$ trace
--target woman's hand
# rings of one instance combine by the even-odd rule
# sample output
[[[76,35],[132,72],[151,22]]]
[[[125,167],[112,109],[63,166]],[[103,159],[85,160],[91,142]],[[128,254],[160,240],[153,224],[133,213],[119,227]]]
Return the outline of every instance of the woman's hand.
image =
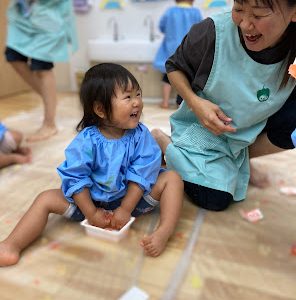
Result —
[[[120,206],[115,211],[114,209],[113,214],[111,218],[111,224],[110,224],[113,229],[119,230],[130,220],[131,216],[131,215],[130,211],[127,210]]]
[[[237,130],[230,125],[232,119],[225,115],[223,111],[219,107],[219,106],[215,104],[208,100],[198,98],[200,100],[191,102],[191,108],[192,110],[198,118],[201,124],[211,132],[216,135],[219,135],[225,132],[234,132]]]

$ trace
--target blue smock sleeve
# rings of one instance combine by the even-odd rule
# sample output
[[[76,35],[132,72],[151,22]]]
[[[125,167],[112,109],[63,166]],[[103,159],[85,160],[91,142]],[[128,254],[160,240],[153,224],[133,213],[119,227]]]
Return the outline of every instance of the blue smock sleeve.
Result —
[[[4,135],[7,130],[6,126],[4,125],[0,122],[0,141],[3,139]]]
[[[160,171],[161,163],[161,150],[149,131],[142,123],[138,129],[137,134],[139,134],[139,138],[137,142],[134,154],[130,165],[127,172],[126,177],[128,181],[132,181],[138,184],[144,191],[144,196],[150,193],[153,185],[156,183]]]
[[[66,199],[71,202],[75,202],[72,198],[73,194],[79,193],[85,188],[92,188],[93,182],[91,177],[92,171],[92,167],[96,157],[95,149],[90,135],[87,131],[83,131],[78,134],[66,149],[65,154],[66,159],[57,169],[58,173],[61,178],[62,182],[61,188],[63,192]]]
[[[165,12],[165,13],[160,19],[159,24],[158,28],[159,27],[160,32],[165,33],[167,20],[167,12]]]

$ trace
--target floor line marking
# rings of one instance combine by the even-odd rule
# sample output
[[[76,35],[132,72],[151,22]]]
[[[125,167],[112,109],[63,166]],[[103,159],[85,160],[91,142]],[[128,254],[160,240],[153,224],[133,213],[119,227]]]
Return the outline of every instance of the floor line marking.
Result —
[[[172,275],[168,285],[163,296],[160,300],[174,300],[177,295],[178,290],[186,274],[194,248],[197,242],[200,232],[201,227],[203,223],[206,212],[206,209],[199,209],[192,229],[190,238],[187,244],[186,248],[183,252],[181,257]]]

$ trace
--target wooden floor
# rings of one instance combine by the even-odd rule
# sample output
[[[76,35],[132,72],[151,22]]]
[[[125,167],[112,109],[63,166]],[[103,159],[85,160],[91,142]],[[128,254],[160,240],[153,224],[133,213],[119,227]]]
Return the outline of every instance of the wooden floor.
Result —
[[[140,218],[133,224],[128,237],[118,243],[108,242],[86,236],[81,225],[64,220],[61,216],[51,216],[47,227],[42,237],[23,253],[22,259],[17,265],[0,269],[0,300],[7,300],[99,300],[110,300],[117,299],[134,285],[146,292],[151,299],[208,300],[296,300],[296,256],[291,255],[291,246],[296,243],[296,196],[288,196],[280,193],[280,186],[296,186],[296,151],[292,150],[258,159],[254,162],[270,176],[271,186],[266,189],[249,188],[247,200],[231,206],[226,212],[206,212],[195,207],[185,198],[184,207],[179,225],[165,252],[158,258],[145,257],[138,243],[139,239],[156,225],[158,212]],[[34,160],[31,165],[13,166],[0,171],[0,239],[5,238],[12,229],[38,193],[46,189],[61,186],[56,170],[57,165],[63,161],[65,147],[75,134],[74,129],[81,117],[77,94],[59,94],[58,118],[59,134],[48,141],[32,144]],[[0,100],[0,118],[8,126],[20,129],[26,134],[34,131],[40,125],[42,114],[42,107],[38,97],[34,94],[29,93]],[[169,132],[168,117],[173,110],[161,110],[154,104],[145,104],[143,120],[150,128],[159,126]],[[257,223],[250,223],[241,217],[240,210],[251,210],[259,207],[265,217]]]

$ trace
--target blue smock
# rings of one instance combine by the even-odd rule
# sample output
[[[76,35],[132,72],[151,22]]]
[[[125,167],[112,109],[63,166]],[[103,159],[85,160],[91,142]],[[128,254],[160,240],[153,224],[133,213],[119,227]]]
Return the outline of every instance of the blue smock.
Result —
[[[17,0],[12,0],[7,11],[8,24],[7,41],[6,45],[27,57],[48,62],[69,61],[69,44],[72,44],[72,52],[78,49],[75,21],[73,11],[72,0],[40,0],[33,2],[29,10],[24,12]]]
[[[185,5],[181,3],[176,6],[169,8],[164,14],[161,18],[159,24],[159,29],[164,35],[163,40],[159,49],[158,50],[153,63],[154,68],[158,69],[161,73],[166,73],[165,67],[165,63],[168,58],[173,54],[181,42],[184,37],[188,32],[192,25],[201,21],[202,17],[200,10],[190,5]]]
[[[196,115],[192,112],[184,100],[178,111],[173,114],[170,119],[172,130],[172,143],[167,146],[166,157],[167,166],[179,172],[183,180],[218,190],[228,192],[233,195],[234,200],[240,200],[245,199],[250,175],[249,167],[248,146],[253,143],[264,127],[268,118],[281,108],[295,87],[295,81],[290,78],[285,88],[280,88],[285,69],[286,59],[278,63],[265,65],[256,62],[249,57],[241,44],[237,27],[232,21],[230,12],[211,17],[215,23],[216,37],[214,60],[211,71],[204,89],[197,93],[200,97],[207,99],[218,105],[224,113],[234,121],[230,124],[238,130],[234,133],[225,133],[217,136],[201,125]]]
[[[4,135],[7,130],[6,126],[4,125],[0,122],[0,140],[1,142],[4,137]]]
[[[85,128],[79,133],[65,150],[66,159],[57,169],[62,181],[62,190],[66,199],[70,202],[74,202],[72,195],[80,192],[85,188],[89,188],[90,194],[93,201],[101,201],[110,202],[124,197],[127,191],[129,181],[137,183],[146,195],[150,193],[153,186],[156,182],[161,169],[161,151],[148,129],[140,123],[135,129],[127,130],[123,137],[119,139],[108,139],[104,137],[97,127],[93,126]]]

